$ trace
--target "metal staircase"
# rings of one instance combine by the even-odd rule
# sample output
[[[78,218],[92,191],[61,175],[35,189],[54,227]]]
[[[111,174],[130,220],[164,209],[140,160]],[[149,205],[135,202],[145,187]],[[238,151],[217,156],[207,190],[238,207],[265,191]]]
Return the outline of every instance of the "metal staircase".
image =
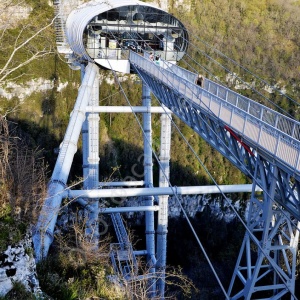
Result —
[[[120,213],[111,213],[111,218],[117,238],[119,243],[114,243],[110,245],[110,256],[114,270],[117,274],[122,275],[124,279],[128,280],[132,280],[137,274],[138,267],[136,258],[126,230]]]
[[[122,244],[126,244],[130,242],[129,239],[128,235],[126,230],[120,213],[113,213],[115,214],[111,214],[111,220],[112,220],[116,235],[119,243]]]

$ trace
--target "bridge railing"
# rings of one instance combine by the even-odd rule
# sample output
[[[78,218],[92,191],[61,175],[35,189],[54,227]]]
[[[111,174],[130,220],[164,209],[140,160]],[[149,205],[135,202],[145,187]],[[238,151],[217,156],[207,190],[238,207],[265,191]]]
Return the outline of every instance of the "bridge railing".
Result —
[[[168,70],[172,72],[175,72],[179,77],[184,78],[189,81],[194,83],[195,82],[196,82],[198,75],[181,67],[180,67],[173,63],[165,60],[161,60],[160,63],[160,67],[161,67]],[[149,58],[150,54],[150,52],[149,51],[145,51],[144,50],[143,55],[146,59]],[[136,56],[136,53],[133,53],[134,56]]]
[[[175,65],[171,70],[158,66],[150,60],[146,59],[135,53],[130,53],[130,62],[137,65],[180,94],[187,99],[193,102],[195,107],[199,106],[210,114],[217,117],[251,143],[253,147],[265,150],[274,157],[284,162],[287,167],[295,172],[300,176],[300,140],[299,142],[300,123],[276,112],[256,102],[238,94],[224,87],[206,79],[204,89],[198,86],[191,81],[177,75]]]
[[[250,114],[264,122],[298,140],[300,139],[300,123],[277,112],[254,101],[231,90],[225,87],[210,80],[206,79],[205,89],[213,94],[237,107],[246,112]]]

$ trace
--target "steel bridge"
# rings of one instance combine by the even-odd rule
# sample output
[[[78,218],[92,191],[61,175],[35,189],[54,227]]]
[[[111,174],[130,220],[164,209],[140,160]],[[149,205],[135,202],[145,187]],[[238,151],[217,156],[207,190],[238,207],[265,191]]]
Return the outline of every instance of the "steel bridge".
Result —
[[[277,290],[276,294],[271,299],[278,299],[295,288],[291,283],[296,266],[288,267],[285,274],[281,268],[278,275],[274,270],[278,268],[279,252],[285,257],[285,263],[289,265],[287,257],[292,256],[292,260],[296,262],[299,223],[295,228],[291,223],[297,224],[300,219],[299,203],[300,147],[300,123],[276,112],[260,104],[206,78],[202,87],[195,84],[197,75],[166,62],[158,67],[146,58],[131,52],[130,57],[130,62],[143,81],[147,84],[158,99],[171,111],[239,169],[253,180],[253,186],[259,186],[264,192],[263,202],[257,198],[256,194],[252,192],[250,213],[252,217],[248,219],[248,226],[249,230],[246,234],[228,294],[231,299],[238,299],[242,297],[246,299],[254,299],[253,293],[264,290]],[[252,240],[261,245],[257,259],[253,261],[250,254]],[[263,287],[261,283],[264,277],[269,276],[273,268],[274,278],[273,284]],[[244,287],[237,293],[232,295],[232,287],[239,278]],[[264,256],[272,258],[268,263],[264,262]],[[260,236],[260,242],[256,239]]]
[[[57,19],[59,25],[58,46],[62,47],[73,67],[82,69],[82,82],[70,120],[49,185],[47,198],[40,214],[33,238],[37,260],[46,256],[53,239],[54,229],[63,198],[76,199],[79,204],[83,204],[87,214],[86,235],[95,245],[95,250],[99,241],[99,213],[110,213],[119,243],[112,244],[110,255],[115,271],[129,282],[139,278],[136,255],[146,255],[150,267],[148,277],[150,289],[148,297],[164,299],[166,258],[166,246],[168,219],[168,195],[235,192],[239,187],[205,187],[174,187],[170,186],[169,169],[172,113],[178,117],[252,180],[250,204],[247,221],[240,219],[245,226],[246,232],[228,290],[224,294],[225,299],[280,299],[285,296],[296,300],[295,287],[300,215],[299,205],[300,173],[300,123],[206,78],[201,86],[196,84],[197,74],[186,70],[169,61],[174,58],[175,49],[165,54],[159,65],[150,60],[147,49],[137,52],[127,50],[129,66],[143,80],[142,107],[99,107],[99,63],[109,68],[110,62],[107,56],[113,53],[124,60],[123,50],[119,47],[116,51],[107,47],[104,54],[99,43],[94,47],[93,40],[96,35],[95,29],[106,27],[115,30],[121,27],[132,29],[139,25],[133,25],[134,16],[143,17],[135,6],[129,18],[124,19],[124,25],[112,26],[108,17],[95,18],[87,27],[85,23],[77,19],[81,13],[89,23],[96,6],[91,6],[88,11],[89,16],[81,12],[72,13],[69,45],[65,35],[67,31],[62,18]],[[99,183],[99,112],[130,112],[143,114],[144,157],[145,176],[143,181],[134,183],[144,188],[130,188],[130,182],[108,183]],[[120,214],[129,211],[144,211],[146,218],[146,250],[134,251],[129,239]],[[153,187],[151,113],[161,113],[161,143],[158,161],[160,166],[159,187]],[[83,141],[83,190],[74,190],[68,188],[67,181],[80,133]],[[131,197],[139,196],[144,198],[144,207],[129,207],[99,208],[99,202],[106,197]],[[165,41],[171,47],[179,37],[183,56],[187,42],[177,32],[185,32],[183,25],[172,18],[172,29]],[[161,107],[151,107],[151,92],[161,103]],[[82,39],[88,27],[88,51],[85,52]],[[158,211],[158,226],[154,228],[154,211]],[[78,51],[77,56],[70,55],[73,43]],[[147,6],[144,2],[127,0],[128,5],[132,3]],[[149,10],[152,17],[153,8],[146,7],[142,10],[144,14]],[[116,7],[122,3],[118,0],[109,0]],[[116,186],[128,188],[105,189],[105,185],[112,187]],[[87,54],[97,51],[95,60]],[[60,0],[56,0],[57,11],[59,11]],[[158,205],[154,205],[154,197],[158,197]],[[108,36],[115,38],[114,34],[110,32]],[[241,188],[246,191],[250,186]],[[103,2],[101,10],[107,4]],[[164,27],[159,27],[160,34]]]

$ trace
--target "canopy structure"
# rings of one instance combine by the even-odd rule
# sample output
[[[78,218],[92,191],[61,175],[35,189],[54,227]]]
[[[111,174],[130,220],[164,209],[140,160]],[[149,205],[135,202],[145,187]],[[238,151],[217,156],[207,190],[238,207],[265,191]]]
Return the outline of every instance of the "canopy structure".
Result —
[[[117,71],[128,73],[130,72],[130,65],[128,60],[129,50],[135,51],[141,55],[149,55],[151,51],[154,56],[158,56],[165,60],[175,63],[182,58],[187,49],[188,41],[188,35],[186,29],[180,21],[166,12],[144,2],[134,0],[132,1],[110,0],[108,1],[100,1],[90,2],[80,6],[71,13],[68,18],[66,24],[66,39],[77,61],[93,61],[103,67]]]

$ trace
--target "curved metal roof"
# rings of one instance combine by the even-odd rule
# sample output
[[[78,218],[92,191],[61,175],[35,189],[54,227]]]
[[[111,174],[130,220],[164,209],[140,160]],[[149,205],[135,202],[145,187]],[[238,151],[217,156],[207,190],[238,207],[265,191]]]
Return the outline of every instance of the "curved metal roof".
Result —
[[[105,1],[101,0],[89,2],[80,6],[76,9],[72,11],[67,20],[66,25],[66,37],[71,49],[75,54],[75,55],[88,61],[94,61],[90,57],[86,52],[83,42],[83,33],[88,23],[96,16],[102,13],[115,8],[127,6],[138,5],[152,7],[159,10],[161,9],[147,3],[135,0],[109,0]]]

